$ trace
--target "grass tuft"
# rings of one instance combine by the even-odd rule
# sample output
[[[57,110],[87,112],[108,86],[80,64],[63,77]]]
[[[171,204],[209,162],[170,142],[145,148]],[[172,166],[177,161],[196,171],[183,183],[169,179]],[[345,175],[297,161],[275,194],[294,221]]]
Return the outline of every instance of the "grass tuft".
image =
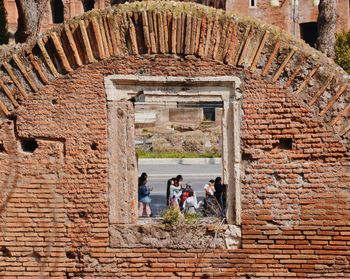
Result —
[[[162,216],[163,219],[162,222],[167,228],[172,229],[176,228],[176,227],[184,222],[184,216],[178,207],[171,207],[167,209]]]
[[[162,218],[162,223],[169,229],[174,229],[179,226],[184,225],[191,225],[196,224],[198,220],[203,215],[200,213],[187,213],[183,214],[178,207],[170,207],[163,213]]]

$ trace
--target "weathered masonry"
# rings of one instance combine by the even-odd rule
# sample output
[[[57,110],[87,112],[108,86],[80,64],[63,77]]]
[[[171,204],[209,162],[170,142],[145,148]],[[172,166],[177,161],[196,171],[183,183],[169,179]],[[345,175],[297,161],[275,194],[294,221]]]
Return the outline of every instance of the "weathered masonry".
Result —
[[[17,49],[8,49],[1,57],[0,100],[1,121],[0,126],[0,277],[7,278],[305,278],[350,278],[349,258],[350,254],[349,193],[350,180],[348,147],[350,130],[349,77],[330,60],[308,46],[273,29],[222,11],[190,3],[158,2],[140,2],[116,6],[104,11],[88,13],[48,32],[36,41]],[[240,127],[227,118],[226,124],[233,127],[233,133],[227,136],[227,158],[227,173],[239,188],[233,191],[230,201],[233,224],[238,225],[241,235],[239,244],[228,246],[224,236],[229,232],[206,227],[196,230],[206,240],[218,233],[219,245],[208,247],[199,242],[190,247],[165,243],[168,235],[151,226],[138,227],[134,232],[136,217],[129,211],[123,213],[122,209],[135,206],[135,197],[126,187],[131,180],[135,162],[131,156],[114,156],[130,149],[128,135],[132,129],[132,105],[121,97],[122,89],[128,87],[127,93],[135,94],[139,85],[151,96],[181,98],[182,91],[175,90],[185,79],[187,99],[192,97],[194,83],[198,89],[196,98],[215,98],[229,90],[227,81],[234,80],[234,93],[227,103],[238,107]],[[213,84],[214,92],[201,85],[202,80]],[[143,243],[143,236],[153,234],[149,243]],[[132,239],[117,242],[125,234]],[[110,138],[117,139],[116,146],[111,145]],[[170,90],[158,91],[154,87],[164,87]]]
[[[252,17],[266,23],[275,25],[291,33],[295,36],[306,40],[311,45],[315,43],[315,38],[317,35],[317,21],[319,0],[292,0],[288,1],[280,0],[198,0],[194,2],[213,7],[236,12],[243,15]],[[58,23],[62,23],[64,19],[69,19],[75,16],[79,16],[84,12],[94,9],[103,9],[113,4],[118,4],[126,2],[125,0],[51,0],[47,2],[46,12],[43,16],[42,27],[42,32]],[[349,29],[350,23],[349,15],[350,11],[350,4],[348,0],[337,0],[337,32],[345,31]],[[17,29],[17,23],[18,15],[15,0],[4,0],[5,7],[8,15],[9,31],[15,33]],[[132,0],[127,2],[134,2]]]
[[[137,226],[137,179],[136,160],[134,142],[134,105],[128,100],[143,96],[153,103],[180,102],[186,103],[196,101],[223,102],[223,121],[222,119],[223,141],[223,181],[229,185],[227,193],[228,197],[227,225],[221,225],[222,236],[216,242],[216,246],[231,249],[239,247],[241,234],[240,223],[241,225],[240,152],[240,126],[241,94],[239,88],[241,82],[237,77],[231,76],[197,77],[164,76],[113,75],[105,77],[106,97],[107,101],[108,161],[108,195],[110,243],[111,247],[135,247],[190,248],[206,248],[209,242],[214,241],[212,235],[206,236],[207,229],[213,229],[213,225],[203,224],[198,228],[197,226],[185,227],[189,231],[184,234],[178,229],[172,235],[161,225],[152,224]],[[146,228],[151,228],[150,232]]]
[[[133,114],[133,109],[125,110],[124,114],[120,116],[121,107],[132,107],[126,103],[133,97],[137,96],[139,92],[147,96],[150,101],[161,103],[173,101],[174,102],[209,101],[213,102],[223,101],[224,114],[222,126],[223,130],[223,158],[222,162],[224,173],[223,179],[225,184],[232,185],[228,189],[228,221],[232,224],[241,224],[240,184],[240,117],[239,113],[241,94],[238,89],[241,82],[237,77],[231,76],[201,77],[194,78],[188,77],[179,77],[119,75],[105,77],[105,83],[107,98],[109,157],[109,193],[110,201],[109,205],[110,223],[134,223],[137,210],[130,200],[136,200],[137,193],[136,180],[137,174],[135,166],[136,161],[133,143],[133,117],[128,117],[128,114]],[[118,170],[118,166],[123,155],[128,153],[128,160],[133,160],[133,163],[126,164],[126,169]],[[120,130],[126,130],[127,136],[123,135],[126,144],[120,145]],[[123,203],[119,202],[121,196],[129,197]],[[127,123],[125,128],[117,129],[126,125],[119,122]],[[123,188],[117,186],[123,184]]]
[[[111,1],[97,0],[51,0],[47,2],[46,8],[43,15],[42,24],[41,30],[44,31],[58,23],[62,23],[65,19],[69,19],[82,14],[93,9],[103,9],[107,6],[109,6]],[[14,34],[17,30],[18,20],[18,12],[15,0],[4,0],[5,8],[7,12],[7,16],[9,32]]]

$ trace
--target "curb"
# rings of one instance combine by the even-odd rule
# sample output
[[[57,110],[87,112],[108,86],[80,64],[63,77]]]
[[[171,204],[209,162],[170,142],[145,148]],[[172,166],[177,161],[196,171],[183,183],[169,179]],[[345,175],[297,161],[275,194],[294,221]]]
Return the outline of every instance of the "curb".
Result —
[[[220,158],[142,158],[138,160],[138,164],[147,165],[160,165],[165,164],[174,165],[178,164],[189,165],[193,164],[202,165],[207,165],[214,164],[212,165],[221,164],[222,159]]]

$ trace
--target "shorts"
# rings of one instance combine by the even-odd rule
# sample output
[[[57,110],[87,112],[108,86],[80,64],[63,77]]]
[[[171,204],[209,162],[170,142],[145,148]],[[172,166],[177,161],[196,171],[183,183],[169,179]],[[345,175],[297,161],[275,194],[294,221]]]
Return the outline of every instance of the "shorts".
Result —
[[[146,197],[142,197],[140,200],[141,204],[142,203],[150,204],[151,202],[151,198],[148,196],[144,196]]]

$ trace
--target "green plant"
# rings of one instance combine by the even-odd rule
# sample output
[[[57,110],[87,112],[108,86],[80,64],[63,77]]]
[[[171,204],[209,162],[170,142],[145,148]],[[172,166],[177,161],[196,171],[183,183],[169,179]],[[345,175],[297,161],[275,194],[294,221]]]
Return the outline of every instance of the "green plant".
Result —
[[[7,19],[7,13],[4,5],[4,1],[2,0],[0,0],[0,44],[7,44],[9,40],[8,26]]]
[[[335,57],[335,62],[343,68],[346,72],[350,74],[350,31],[347,31],[336,35]]]
[[[180,210],[179,208],[175,207],[169,207],[162,216],[163,219],[162,222],[165,226],[169,228],[173,228],[179,225],[184,222],[184,216]]]
[[[201,215],[203,214],[195,212],[197,213],[185,213],[184,215],[185,223],[188,224],[193,224],[197,223],[198,219],[203,216]]]
[[[197,223],[198,219],[203,216],[202,215],[201,213],[187,213],[183,214],[178,207],[169,207],[162,215],[162,223],[169,229],[173,229],[181,225],[187,224],[189,225]]]

